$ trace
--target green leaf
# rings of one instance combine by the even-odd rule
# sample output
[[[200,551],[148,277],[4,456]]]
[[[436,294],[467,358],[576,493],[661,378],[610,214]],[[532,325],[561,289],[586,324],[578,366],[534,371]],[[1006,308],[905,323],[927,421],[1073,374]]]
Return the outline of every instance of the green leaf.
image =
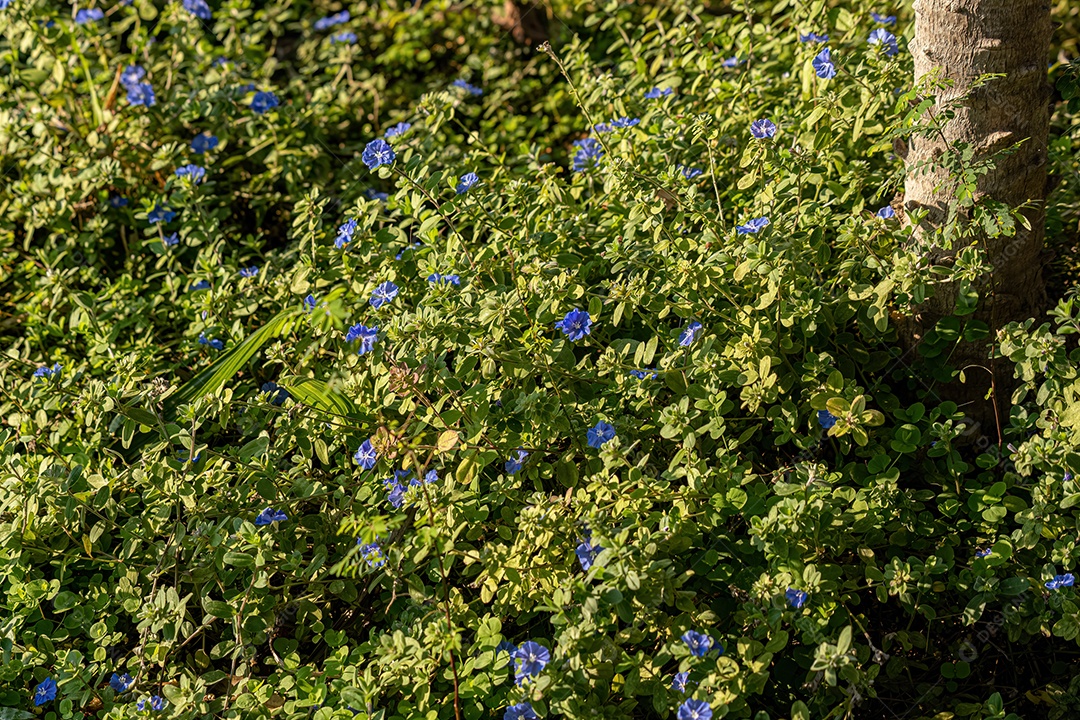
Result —
[[[204,598],[202,602],[202,607],[205,612],[213,617],[224,619],[232,618],[235,613],[233,607],[227,602],[212,600]]]
[[[357,420],[361,419],[361,413],[351,399],[339,392],[330,388],[325,382],[309,378],[291,377],[286,377],[279,382],[297,401],[336,416]]]

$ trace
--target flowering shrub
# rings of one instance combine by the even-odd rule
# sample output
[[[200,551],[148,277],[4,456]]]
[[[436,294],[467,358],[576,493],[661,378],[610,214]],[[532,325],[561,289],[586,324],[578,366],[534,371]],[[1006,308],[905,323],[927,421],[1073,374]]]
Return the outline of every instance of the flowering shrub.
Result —
[[[952,276],[924,265],[895,195],[904,171],[893,142],[924,131],[910,74],[911,10],[861,4],[740,4],[740,15],[714,15],[691,5],[557,6],[552,49],[518,48],[484,5],[432,3],[312,7],[304,3],[130,3],[68,11],[42,0],[0,4],[0,151],[11,178],[0,190],[0,252],[8,304],[0,377],[1,717],[52,717],[617,718],[1005,717],[1005,712],[1066,712],[1080,702],[1074,659],[1080,626],[1076,589],[1080,407],[1076,394],[1078,312],[1070,295],[1045,319],[1002,328],[996,346],[1022,379],[1001,429],[974,427],[934,390],[956,338],[989,332],[953,316],[910,355],[897,346],[896,318],[946,278],[960,282],[983,267],[977,247],[964,250]],[[1049,230],[1077,227],[1075,108],[1059,109],[1050,161],[1064,178],[1050,202]],[[1051,67],[1064,101],[1076,96],[1073,66]],[[1012,213],[957,218],[1006,232]],[[1041,695],[1001,696],[1035,678]],[[1039,659],[1015,664],[1020,647]]]

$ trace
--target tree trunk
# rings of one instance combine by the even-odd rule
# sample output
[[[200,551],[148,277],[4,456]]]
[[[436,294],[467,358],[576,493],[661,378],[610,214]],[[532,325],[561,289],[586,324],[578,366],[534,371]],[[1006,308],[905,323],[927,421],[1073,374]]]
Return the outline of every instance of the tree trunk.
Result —
[[[982,237],[973,239],[985,250],[994,273],[979,286],[979,307],[971,317],[987,324],[991,334],[985,342],[960,342],[951,355],[950,366],[959,369],[972,364],[990,369],[994,373],[968,368],[965,383],[955,382],[939,388],[942,399],[955,400],[989,434],[997,421],[1007,418],[1013,375],[1007,363],[991,363],[987,360],[997,329],[1009,322],[1040,316],[1045,308],[1045,291],[1041,275],[1050,91],[1046,73],[1052,29],[1049,3],[1045,0],[915,0],[915,39],[910,45],[917,81],[936,69],[954,85],[939,92],[933,111],[942,123],[942,108],[960,99],[956,113],[938,136],[913,138],[908,148],[904,206],[907,212],[920,208],[928,213],[915,232],[922,238],[945,224],[954,191],[943,170],[919,171],[916,164],[937,158],[948,147],[962,141],[975,151],[974,161],[994,155],[1020,141],[1025,141],[1014,154],[997,157],[995,168],[978,180],[977,197],[987,197],[1014,207],[1033,201],[1033,207],[1023,212],[1031,225],[1030,232],[1018,223],[1016,236]],[[958,288],[953,284],[935,287],[934,294],[900,330],[910,345],[917,344],[940,319],[954,313]],[[931,261],[947,266],[959,248],[931,250]],[[975,79],[990,72],[1006,75],[973,89]],[[994,400],[984,400],[993,386],[1000,417],[994,410]]]

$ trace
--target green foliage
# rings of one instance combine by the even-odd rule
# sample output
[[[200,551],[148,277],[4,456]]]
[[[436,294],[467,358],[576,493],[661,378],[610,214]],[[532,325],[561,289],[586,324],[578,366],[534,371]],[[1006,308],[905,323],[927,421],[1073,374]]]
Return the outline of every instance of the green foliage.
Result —
[[[911,12],[898,10],[901,53],[893,59],[865,43],[875,26],[866,3],[737,3],[737,12],[682,3],[554,6],[549,52],[520,46],[492,20],[502,3],[317,5],[225,0],[204,23],[177,4],[115,6],[102,22],[80,25],[44,0],[15,0],[0,16],[0,152],[10,179],[0,191],[0,270],[5,298],[0,386],[0,717],[28,717],[35,685],[51,676],[60,686],[43,717],[137,717],[136,699],[164,696],[162,717],[491,718],[526,700],[541,717],[671,717],[688,696],[709,702],[716,718],[930,717],[1005,718],[1023,709],[1076,707],[1080,613],[1074,588],[1048,590],[1043,583],[1078,566],[1080,391],[1074,298],[1063,299],[1049,318],[1006,327],[993,340],[1021,379],[1002,430],[970,427],[962,410],[934,392],[957,341],[987,338],[987,326],[970,319],[986,265],[977,246],[961,249],[951,269],[928,266],[908,225],[874,213],[893,203],[904,171],[893,142],[926,131],[924,88],[909,88]],[[942,160],[959,186],[947,240],[1013,232],[1017,211],[977,199],[970,188],[993,163],[960,146]],[[897,344],[897,319],[949,280],[960,286],[960,306],[909,355]],[[1019,686],[996,662],[1023,643],[1032,643],[1049,669],[1037,694],[1004,698],[996,686]],[[501,642],[545,645],[553,660],[531,681],[517,685]],[[604,151],[596,167],[573,173],[574,141],[618,117],[640,118],[635,126],[590,134]],[[1063,174],[1075,165],[1075,108],[1058,111],[1051,160]],[[360,157],[366,144],[400,121],[413,127],[391,141],[397,161],[370,171]],[[821,81],[810,63],[821,47],[797,41],[808,30],[828,33],[839,75]],[[158,98],[152,108],[129,104],[120,74],[139,63]],[[1077,225],[1074,178],[1059,188],[1050,223]],[[592,333],[574,342],[554,327],[572,309],[589,311]],[[688,629],[707,633],[725,650],[696,657],[680,638]],[[248,85],[275,92],[281,105],[257,115]],[[358,323],[379,330],[370,353],[345,338]],[[749,125],[764,117],[779,126],[774,139],[753,139]],[[344,8],[353,19],[323,32],[313,22]],[[401,293],[378,309],[368,299],[386,281]],[[617,434],[597,449],[587,433],[602,420]],[[364,440],[379,454],[371,471],[353,459]],[[173,174],[191,162],[208,170],[201,184]],[[189,146],[204,131],[221,142],[204,155]],[[112,672],[134,676],[133,691],[110,689]],[[356,219],[346,247],[335,248],[336,228]],[[147,220],[157,204],[178,214],[166,224]],[[771,222],[756,234],[736,230],[759,216]],[[481,178],[467,193],[454,192],[465,172]],[[404,484],[401,508],[389,502],[395,476]],[[478,97],[450,84],[459,78],[484,89]],[[330,40],[345,28],[360,36],[355,45]],[[790,588],[809,594],[800,608],[784,595]],[[268,506],[288,519],[256,523]],[[671,686],[680,671],[690,672],[684,694]],[[60,362],[56,376],[31,374]]]

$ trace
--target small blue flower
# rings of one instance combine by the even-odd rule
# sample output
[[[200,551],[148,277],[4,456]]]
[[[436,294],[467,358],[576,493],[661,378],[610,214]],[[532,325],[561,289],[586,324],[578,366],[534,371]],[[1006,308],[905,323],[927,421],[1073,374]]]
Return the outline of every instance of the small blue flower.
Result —
[[[380,192],[370,188],[369,188],[364,191],[364,196],[371,200],[376,200],[384,203],[389,199],[389,194],[385,192]]]
[[[658,376],[654,369],[650,369],[640,370],[636,369],[630,371],[629,374],[639,380],[654,379]]]
[[[449,274],[445,275],[438,273],[434,273],[428,276],[427,281],[433,284],[451,284],[456,286],[460,286],[460,277],[456,274]]]
[[[255,93],[250,103],[250,109],[257,114],[263,114],[273,108],[278,107],[279,101],[274,93],[265,91],[260,91]]]
[[[576,342],[591,334],[591,317],[587,311],[577,309],[573,309],[566,314],[562,320],[555,323],[555,328],[562,331],[572,342]]]
[[[688,670],[683,672],[680,672],[674,675],[672,683],[672,689],[681,693],[685,693],[686,682],[687,682],[690,674]]]
[[[674,91],[672,88],[667,88],[653,87],[644,94],[645,99],[658,99],[662,97],[672,95]]]
[[[980,549],[976,551],[975,556],[978,559],[988,557],[992,551],[989,547],[984,549]]]
[[[314,24],[314,29],[318,31],[329,29],[329,28],[349,21],[350,17],[350,12],[346,10],[317,20]]]
[[[387,500],[394,509],[400,509],[404,504],[406,489],[397,477],[397,472],[394,478],[390,478],[383,481],[384,485],[389,489]]]
[[[727,68],[734,68],[738,66],[742,61],[736,56],[732,56],[722,61],[722,67]]]
[[[47,677],[35,687],[33,699],[35,706],[40,706],[56,698],[57,692],[57,683],[51,677]]]
[[[200,133],[194,137],[191,143],[191,148],[195,153],[202,154],[211,150],[217,147],[219,143],[219,139],[214,135],[206,133]]]
[[[677,720],[711,720],[713,713],[709,704],[703,700],[691,699],[687,699],[679,708],[677,714]]]
[[[208,280],[200,280],[194,284],[189,287],[189,291],[192,292],[210,289],[211,285]]]
[[[266,507],[255,519],[253,523],[257,526],[264,526],[269,525],[275,522],[283,522],[288,520],[287,514],[283,511],[277,511],[270,507]]]
[[[134,64],[128,66],[121,74],[120,79],[120,83],[125,87],[137,84],[142,81],[146,74],[145,70],[141,65]]]
[[[335,248],[340,249],[345,247],[352,239],[359,222],[355,219],[349,219],[338,228],[338,234],[335,240]]]
[[[360,445],[353,458],[360,466],[363,470],[369,470],[375,467],[378,458],[378,454],[374,448],[370,439],[367,439]]]
[[[162,223],[160,222],[168,223],[175,217],[176,213],[164,208],[159,204],[155,204],[155,206],[147,215],[147,219],[151,224]]]
[[[596,425],[588,430],[587,435],[587,443],[589,447],[598,449],[608,442],[616,437],[616,431],[613,425],[599,420]]]
[[[599,141],[594,138],[584,138],[573,143],[574,146],[578,148],[572,159],[572,168],[574,172],[582,172],[599,164],[599,160],[604,154],[603,146]]]
[[[351,45],[356,43],[358,39],[357,35],[353,32],[349,31],[343,31],[345,32],[338,33],[331,36],[331,42],[337,44],[346,44]]]
[[[809,32],[808,34],[799,34],[799,41],[805,43],[813,43],[818,44],[826,42],[829,40],[829,36],[825,33],[820,35],[814,32]]]
[[[216,339],[208,339],[203,332],[201,332],[198,339],[198,343],[201,345],[209,345],[212,349],[221,350],[225,347],[223,341]]]
[[[261,392],[271,394],[269,399],[272,405],[281,406],[290,396],[287,390],[279,386],[274,381],[269,381],[261,385]]]
[[[598,133],[606,133],[613,132],[614,128],[610,124],[605,122],[594,124],[593,128],[593,132]]]
[[[363,544],[361,539],[357,538],[357,544],[360,546],[359,553],[363,559],[367,562],[370,567],[381,567],[385,565],[387,558],[376,541],[368,544]]]
[[[75,17],[75,23],[79,25],[83,25],[96,22],[101,20],[104,18],[104,14],[102,10],[97,8],[78,10]]]
[[[110,680],[110,687],[117,693],[122,693],[131,688],[135,681],[128,673],[119,674],[113,673]]]
[[[174,232],[169,235],[162,238],[162,242],[165,247],[170,247],[179,244],[179,236],[177,232]]]
[[[361,156],[362,161],[371,171],[382,165],[389,164],[395,160],[396,156],[390,144],[380,138],[372,141],[367,144]]]
[[[376,287],[369,301],[373,308],[378,309],[387,303],[391,302],[399,293],[399,287],[391,281],[385,281]]]
[[[193,164],[189,164],[176,169],[175,176],[182,178],[189,178],[193,184],[197,184],[205,178],[206,172],[205,168]]]
[[[575,550],[576,555],[583,570],[588,571],[592,566],[596,558],[604,548],[602,546],[592,544],[591,537],[591,532],[586,531],[585,537]]]
[[[474,86],[462,79],[458,79],[451,83],[451,87],[459,88],[474,96],[479,96],[483,94],[483,90],[481,88]]]
[[[1057,575],[1051,580],[1043,584],[1047,589],[1056,590],[1065,587],[1073,587],[1075,580],[1073,573],[1065,573],[1067,574]]]
[[[769,218],[764,217],[761,217],[749,220],[746,224],[737,226],[736,230],[738,235],[751,234],[756,234],[770,224]]]
[[[750,131],[752,136],[757,139],[762,139],[771,138],[775,136],[777,129],[774,123],[767,119],[760,119],[753,122],[750,127]]]
[[[309,294],[305,298],[303,302],[305,312],[310,313],[314,310],[317,304],[317,300],[313,295]]]
[[[712,649],[713,643],[712,638],[707,635],[692,630],[688,630],[680,637],[690,650],[691,654],[697,657],[703,657]]]
[[[826,47],[819,52],[811,62],[817,76],[822,79],[830,79],[836,76],[837,70],[831,59],[831,52],[830,48]]]
[[[828,430],[836,424],[837,418],[831,414],[828,410],[819,410],[817,413],[817,419],[819,424],[823,429]]]
[[[373,350],[377,337],[377,327],[368,328],[362,324],[356,324],[351,327],[346,336],[346,342],[351,343],[360,340],[360,346],[358,352],[359,355],[363,355]]]
[[[127,99],[130,105],[151,107],[156,104],[156,97],[152,86],[148,83],[136,83],[127,87]]]
[[[129,201],[125,197],[118,195],[113,194],[109,199],[110,206],[114,208],[118,208],[127,206]]]
[[[503,720],[536,720],[538,717],[529,702],[523,702],[508,707],[504,713]]]
[[[205,0],[183,0],[182,5],[189,13],[198,18],[204,20],[208,20],[212,18],[211,10]]]
[[[703,327],[701,323],[696,321],[691,321],[684,329],[680,335],[679,340],[679,345],[683,347],[688,347],[693,343],[697,335]]]
[[[806,592],[792,588],[788,588],[785,593],[785,596],[789,604],[795,609],[801,609],[808,598],[808,594]]]
[[[874,21],[879,24],[888,26],[896,24],[896,16],[892,15],[884,15],[874,12],[870,12],[871,16]]]
[[[611,124],[614,129],[624,129],[638,125],[640,122],[640,118],[630,118],[625,116],[611,120]]]
[[[533,641],[525,641],[514,653],[516,682],[520,684],[525,679],[539,674],[550,661],[550,652],[545,646]]]
[[[878,210],[875,216],[882,219],[891,219],[895,217],[895,213],[894,209],[890,206],[885,206]]]
[[[882,45],[886,56],[891,57],[897,54],[899,50],[896,37],[891,33],[883,28],[878,28],[871,33],[868,39],[868,44],[872,46]]]
[[[688,180],[692,180],[704,173],[701,169],[687,167],[680,165],[678,167],[683,176]]]
[[[258,266],[249,266],[251,267],[239,269],[240,276],[246,278],[253,278],[258,276],[259,270]]]
[[[462,176],[461,176],[459,184],[455,188],[456,193],[460,195],[465,193],[474,186],[479,183],[479,178],[475,172],[469,172]]]
[[[514,455],[506,461],[504,467],[508,475],[513,475],[521,470],[529,454],[521,448],[519,448],[514,451]]]
[[[161,711],[166,707],[167,702],[163,697],[154,695],[148,698],[140,699],[136,704],[137,710],[141,712],[146,710],[148,704],[152,711]]]
[[[412,127],[411,123],[405,122],[400,122],[395,125],[387,129],[383,136],[387,139],[405,134]]]
[[[33,378],[51,378],[61,373],[62,369],[62,365],[58,363],[55,363],[51,368],[47,366],[43,366],[36,368],[33,374]]]

